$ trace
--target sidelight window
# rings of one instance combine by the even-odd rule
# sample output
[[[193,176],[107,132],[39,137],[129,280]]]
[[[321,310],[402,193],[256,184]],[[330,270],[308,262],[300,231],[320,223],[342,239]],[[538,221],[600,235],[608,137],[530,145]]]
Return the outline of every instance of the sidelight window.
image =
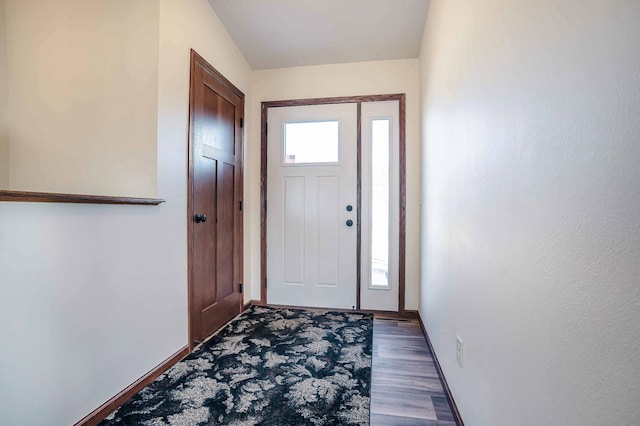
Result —
[[[390,205],[389,199],[390,189],[390,121],[387,117],[383,119],[372,119],[371,124],[372,128],[371,161],[371,287],[389,287],[389,227]]]

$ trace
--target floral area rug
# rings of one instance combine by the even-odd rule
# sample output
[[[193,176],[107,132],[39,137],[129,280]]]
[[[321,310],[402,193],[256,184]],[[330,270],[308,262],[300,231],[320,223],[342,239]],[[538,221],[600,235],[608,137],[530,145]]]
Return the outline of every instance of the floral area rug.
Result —
[[[252,306],[182,361],[178,363],[108,416],[100,425],[279,425],[369,425],[373,317],[368,314],[282,309]]]

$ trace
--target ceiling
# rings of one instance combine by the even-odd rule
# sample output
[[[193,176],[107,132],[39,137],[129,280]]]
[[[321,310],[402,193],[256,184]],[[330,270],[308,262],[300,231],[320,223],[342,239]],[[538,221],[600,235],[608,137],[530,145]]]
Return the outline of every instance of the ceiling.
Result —
[[[428,8],[429,0],[208,0],[251,66],[254,70],[287,67],[364,61],[414,58],[418,58]]]

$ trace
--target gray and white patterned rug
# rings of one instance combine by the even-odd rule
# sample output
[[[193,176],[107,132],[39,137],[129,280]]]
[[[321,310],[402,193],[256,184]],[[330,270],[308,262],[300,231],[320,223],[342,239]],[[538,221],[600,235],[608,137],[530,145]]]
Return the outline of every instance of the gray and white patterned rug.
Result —
[[[178,363],[108,416],[100,425],[279,425],[369,425],[373,317],[369,314],[283,309],[252,306],[182,361]]]

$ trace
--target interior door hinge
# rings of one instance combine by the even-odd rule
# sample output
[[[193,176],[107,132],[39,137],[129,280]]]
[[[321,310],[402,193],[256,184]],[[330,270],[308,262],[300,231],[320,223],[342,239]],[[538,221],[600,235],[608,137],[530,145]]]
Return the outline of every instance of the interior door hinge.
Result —
[[[243,209],[243,201],[241,201],[243,200],[239,201],[239,210],[242,211]]]
[[[240,283],[239,286],[239,293],[243,293],[243,283]]]
[[[267,278],[265,278],[264,280],[265,286],[265,290],[267,287]]]
[[[240,127],[243,128],[244,126],[244,121],[243,117],[240,117]]]
[[[265,133],[268,133],[268,123],[265,123]]]

